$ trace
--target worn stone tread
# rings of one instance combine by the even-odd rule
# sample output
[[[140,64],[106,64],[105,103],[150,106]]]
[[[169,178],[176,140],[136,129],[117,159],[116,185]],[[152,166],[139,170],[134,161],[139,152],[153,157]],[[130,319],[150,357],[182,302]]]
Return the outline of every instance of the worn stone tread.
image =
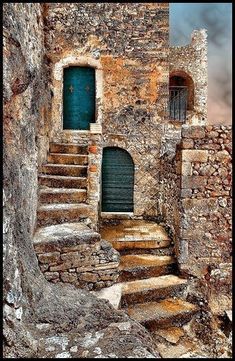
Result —
[[[57,175],[51,175],[43,174],[39,174],[39,178],[46,178],[51,179],[51,178],[55,179],[70,180],[83,180],[87,178],[85,177],[76,177]]]
[[[69,164],[74,165],[76,164],[81,165],[87,165],[88,163],[88,155],[80,154],[59,153],[58,153],[50,153],[47,159],[48,163],[53,164]]]
[[[40,203],[44,203],[42,204],[49,203],[76,203],[85,202],[87,198],[87,193],[86,189],[66,188],[52,188],[48,187],[44,188],[42,187],[41,186],[39,195],[40,197]]]
[[[141,254],[137,255],[125,255],[121,256],[121,260],[119,268],[120,270],[118,281],[122,282],[123,281],[128,281],[138,279],[145,279],[151,277],[159,276],[169,274],[173,272],[176,268],[176,262],[174,257],[170,256],[160,256],[148,254]]]
[[[120,268],[120,270],[127,270],[135,268],[152,267],[158,267],[175,263],[175,258],[170,256],[158,256],[147,254],[143,254],[139,255],[125,255],[121,257]]]
[[[150,239],[152,240],[147,239],[143,240],[138,239],[128,240],[124,239],[116,240],[117,241],[113,240],[105,239],[108,240],[111,244],[112,242],[113,247],[118,250],[137,249],[149,249],[162,248],[170,246],[171,243],[170,240],[162,240]],[[102,237],[102,238],[106,239],[103,237]]]
[[[187,284],[187,280],[174,275],[163,275],[165,276],[153,277],[147,279],[124,282],[122,286],[122,294],[130,294],[142,292],[144,291],[148,291],[152,289],[154,290],[158,289]]]
[[[65,204],[62,203],[58,204],[49,204],[41,205],[38,209],[38,211],[51,211],[56,210],[54,211],[61,210],[80,210],[85,208],[89,209],[91,208],[88,204],[82,203],[76,203],[72,204],[64,203]]]
[[[69,193],[67,194],[74,193],[86,193],[86,191],[85,189],[65,188],[59,188],[45,187],[41,187],[40,190],[41,193],[51,193],[55,194],[60,193]]]
[[[88,154],[88,148],[87,144],[81,145],[74,144],[68,143],[50,143],[50,152],[53,153],[58,153],[77,154]]]
[[[56,225],[52,225],[38,228],[35,233],[33,239],[34,246],[37,251],[42,252],[47,252],[49,248],[48,247],[54,248],[59,246],[64,247],[75,246],[82,243],[92,243],[96,242],[100,240],[100,234],[90,229],[89,227],[82,223],[69,223],[65,223]],[[54,251],[57,249],[50,249],[50,251]]]
[[[133,248],[156,248],[167,247],[170,245],[171,241],[164,228],[156,223],[143,220],[122,220],[120,223],[114,226],[103,226],[101,229],[101,234],[102,238],[112,243],[114,248],[118,250]]]
[[[44,204],[39,206],[37,214],[37,226],[43,226],[55,224],[59,224],[65,222],[78,222],[83,219],[88,218],[94,213],[91,206],[87,204],[83,203],[55,203],[51,204]]]
[[[86,188],[87,184],[87,178],[85,177],[68,176],[56,175],[46,175],[40,174],[39,177],[39,184],[45,186],[56,188],[62,187],[69,188]]]
[[[82,177],[87,175],[87,166],[85,165],[81,165],[61,164],[57,164],[51,163],[53,164],[45,164],[40,167],[40,173],[43,174],[54,175],[58,175],[76,177]]]
[[[185,316],[191,316],[199,309],[193,304],[180,299],[168,298],[157,302],[150,302],[136,305],[135,307],[128,307],[127,311],[130,317],[143,324],[144,324],[150,321],[154,321],[158,324],[162,324],[167,323],[172,321],[181,319]]]

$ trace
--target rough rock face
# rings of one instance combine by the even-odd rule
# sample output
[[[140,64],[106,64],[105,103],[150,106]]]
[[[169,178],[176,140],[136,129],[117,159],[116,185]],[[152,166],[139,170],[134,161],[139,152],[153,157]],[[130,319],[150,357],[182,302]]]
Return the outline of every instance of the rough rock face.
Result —
[[[21,321],[13,320],[10,315],[6,316],[4,335],[6,357],[46,357],[50,358],[57,357],[63,357],[62,354],[68,357],[90,357],[98,355],[106,357],[144,357],[148,355],[152,357],[159,357],[153,347],[153,343],[149,334],[144,328],[133,321],[122,311],[115,311],[108,301],[99,300],[94,296],[86,291],[82,290],[75,290],[73,286],[67,285],[62,286],[58,285],[51,285],[44,280],[40,279],[31,290],[36,293],[35,298],[31,300],[30,308],[25,309],[25,315]]]
[[[4,357],[62,357],[73,357],[80,354],[85,350],[84,358],[89,354],[106,354],[112,352],[119,356],[131,357],[135,355],[141,357],[146,354],[156,355],[151,347],[149,335],[143,328],[133,322],[124,314],[115,310],[106,302],[98,299],[86,291],[76,290],[71,286],[64,286],[49,284],[44,278],[39,269],[32,242],[36,214],[37,200],[37,165],[41,163],[46,154],[48,125],[45,118],[49,109],[50,99],[43,39],[42,14],[40,4],[4,4],[4,33],[5,39],[4,60],[4,191],[3,195],[4,207],[4,310]],[[70,333],[70,352],[68,356],[67,342],[60,337],[62,332]],[[124,329],[117,332],[124,335],[123,341],[118,340],[116,345],[114,335],[117,331],[117,326]],[[130,348],[119,347],[119,343],[125,343],[128,334]],[[111,337],[113,341],[111,349],[106,349]],[[91,347],[99,340],[96,351]],[[103,330],[101,335],[94,332]],[[138,342],[139,348],[134,350]],[[80,343],[75,340],[80,337]],[[111,322],[115,325],[109,327]]]

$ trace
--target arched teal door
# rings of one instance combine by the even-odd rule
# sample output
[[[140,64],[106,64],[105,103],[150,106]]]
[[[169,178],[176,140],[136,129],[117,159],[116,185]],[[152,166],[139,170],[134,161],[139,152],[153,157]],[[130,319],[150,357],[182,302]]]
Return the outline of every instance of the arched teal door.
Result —
[[[132,158],[128,152],[120,148],[114,147],[107,147],[103,149],[102,174],[102,212],[133,212],[133,201],[134,179],[134,164]]]
[[[64,69],[63,97],[63,129],[84,130],[90,129],[90,123],[95,122],[95,68],[83,67],[72,66]]]

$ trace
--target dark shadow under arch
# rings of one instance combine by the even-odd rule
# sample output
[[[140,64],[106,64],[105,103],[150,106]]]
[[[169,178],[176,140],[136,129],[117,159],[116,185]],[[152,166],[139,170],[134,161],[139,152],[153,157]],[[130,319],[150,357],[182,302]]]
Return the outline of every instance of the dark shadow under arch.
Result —
[[[187,96],[187,110],[193,110],[194,106],[194,84],[193,80],[189,74],[182,70],[174,70],[170,73],[169,84],[170,88],[173,87],[186,87],[188,95]]]

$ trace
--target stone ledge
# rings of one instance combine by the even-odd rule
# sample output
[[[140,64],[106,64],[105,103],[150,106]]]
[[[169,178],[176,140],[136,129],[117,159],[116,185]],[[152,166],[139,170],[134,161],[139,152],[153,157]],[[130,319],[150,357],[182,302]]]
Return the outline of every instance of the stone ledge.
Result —
[[[80,223],[62,223],[64,224],[55,225],[39,228],[36,232],[33,240],[35,251],[39,253],[59,251],[63,249],[63,247],[77,246],[87,244],[93,244],[100,241],[100,235],[96,232],[92,231],[89,227],[84,224]]]
[[[99,289],[110,286],[118,279],[119,254],[108,241],[100,240],[100,235],[92,230],[84,224],[80,223],[66,223],[59,225],[41,228],[35,233],[34,242],[34,246],[38,259],[41,271],[49,282],[57,283],[59,282],[70,283],[79,288],[94,289]]]

